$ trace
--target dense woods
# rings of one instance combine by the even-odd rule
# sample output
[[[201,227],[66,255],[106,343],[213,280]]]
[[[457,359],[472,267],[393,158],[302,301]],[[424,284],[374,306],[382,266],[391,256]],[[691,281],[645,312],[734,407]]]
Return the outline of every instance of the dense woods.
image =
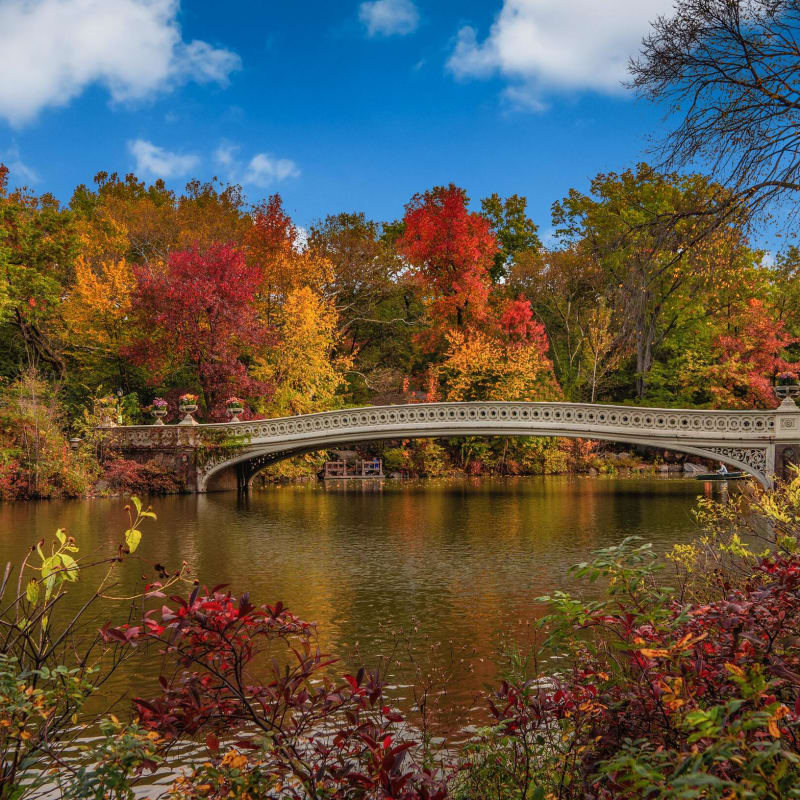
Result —
[[[149,186],[132,175],[97,174],[91,187],[79,185],[67,205],[24,188],[11,190],[5,168],[0,175],[0,370],[2,377],[0,495],[19,497],[85,492],[99,472],[91,457],[91,426],[103,414],[127,423],[148,423],[153,402],[165,400],[172,422],[182,392],[198,394],[201,419],[224,420],[227,398],[241,398],[249,418],[304,413],[351,405],[422,400],[536,400],[609,401],[672,406],[767,407],[776,402],[771,386],[776,373],[794,368],[800,331],[796,276],[800,255],[792,246],[772,263],[748,241],[748,219],[727,207],[710,214],[724,190],[703,175],[666,174],[642,163],[634,169],[596,176],[587,195],[575,190],[553,203],[551,240],[543,244],[522,196],[471,199],[458,186],[437,187],[413,196],[396,220],[375,222],[362,213],[334,213],[302,231],[289,216],[278,194],[251,205],[238,186],[192,181],[178,194],[159,181]],[[542,473],[566,468],[568,453],[559,443],[530,441],[397,443],[382,450],[390,469],[413,474],[442,474],[451,470]]]

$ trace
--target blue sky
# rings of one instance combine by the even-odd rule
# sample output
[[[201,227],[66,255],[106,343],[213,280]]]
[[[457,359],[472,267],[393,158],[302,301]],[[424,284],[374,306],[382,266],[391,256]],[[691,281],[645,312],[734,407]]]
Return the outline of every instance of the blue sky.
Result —
[[[526,194],[534,221],[547,231],[550,205],[573,187],[585,189],[596,172],[625,169],[644,157],[648,136],[660,125],[660,111],[619,89],[626,57],[634,52],[653,15],[669,10],[670,0],[360,0],[285,2],[261,0],[0,0],[0,158],[12,168],[12,181],[68,199],[75,184],[89,183],[97,171],[135,172],[146,181],[161,176],[178,189],[192,176],[242,182],[251,201],[278,191],[301,226],[330,212],[363,210],[376,219],[396,219],[413,192],[455,181],[475,200],[493,192]]]

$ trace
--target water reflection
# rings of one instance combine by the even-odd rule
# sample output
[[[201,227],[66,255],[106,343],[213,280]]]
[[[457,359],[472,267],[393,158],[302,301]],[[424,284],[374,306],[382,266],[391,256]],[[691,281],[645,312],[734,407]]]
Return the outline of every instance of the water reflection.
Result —
[[[520,637],[543,610],[534,598],[558,589],[573,589],[568,566],[587,558],[591,551],[640,534],[661,550],[696,535],[691,510],[702,487],[691,481],[544,478],[489,481],[449,480],[399,484],[393,482],[275,487],[242,499],[233,494],[160,498],[151,500],[160,520],[147,529],[140,549],[143,565],[132,565],[127,581],[132,585],[147,565],[159,562],[173,568],[186,560],[205,584],[227,583],[263,602],[284,601],[297,615],[318,622],[322,646],[352,667],[355,660],[372,664],[387,654],[398,631],[416,631],[420,657],[439,667],[457,661],[448,701],[457,719],[478,688],[495,677],[492,664],[501,636]],[[96,548],[113,549],[127,520],[120,499],[0,505],[0,554],[3,560],[20,560],[29,544],[63,526],[78,539],[84,553]],[[157,673],[157,663],[133,663],[107,687],[108,697],[149,693]],[[67,601],[74,607],[81,600],[77,591]]]

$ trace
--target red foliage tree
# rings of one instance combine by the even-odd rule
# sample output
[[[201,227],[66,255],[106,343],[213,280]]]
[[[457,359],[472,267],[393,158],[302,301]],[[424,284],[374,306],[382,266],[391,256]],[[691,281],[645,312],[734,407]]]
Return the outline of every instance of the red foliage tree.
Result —
[[[126,350],[133,362],[150,368],[154,382],[162,380],[171,369],[188,367],[192,369],[203,393],[206,406],[210,411],[221,405],[228,395],[245,395],[266,391],[269,387],[252,380],[242,359],[248,351],[266,342],[270,334],[258,317],[255,302],[261,276],[257,268],[247,264],[242,253],[230,245],[216,245],[203,252],[195,249],[173,252],[165,267],[147,265],[137,270],[137,289],[133,307],[143,334]]]
[[[280,194],[274,194],[255,208],[252,215],[253,225],[246,235],[245,240],[246,247],[252,251],[253,256],[264,261],[277,257],[287,245],[294,245],[297,237],[297,230],[289,215],[285,212]]]
[[[717,404],[744,407],[773,407],[777,401],[772,386],[772,381],[778,372],[798,369],[798,363],[787,361],[784,355],[785,348],[796,342],[797,338],[786,332],[783,321],[773,319],[760,300],[750,299],[738,318],[734,320],[736,326],[733,332],[717,338],[715,345],[720,354],[718,363],[710,369],[710,390]]]
[[[487,220],[479,214],[468,211],[465,191],[451,184],[449,187],[437,187],[423,194],[416,194],[406,207],[404,232],[398,243],[398,251],[415,267],[417,279],[430,303],[434,324],[463,326],[473,321],[479,323],[487,314],[486,306],[491,286],[489,271],[498,247]]]
[[[546,355],[549,348],[549,341],[544,326],[533,317],[533,311],[529,301],[521,297],[507,300],[501,310],[499,320],[502,331],[513,341],[535,343],[542,354]]]

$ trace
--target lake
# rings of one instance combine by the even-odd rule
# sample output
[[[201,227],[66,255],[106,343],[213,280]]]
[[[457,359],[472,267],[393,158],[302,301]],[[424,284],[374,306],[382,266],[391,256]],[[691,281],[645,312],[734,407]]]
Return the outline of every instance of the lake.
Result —
[[[591,552],[636,534],[653,543],[660,552],[697,534],[691,511],[703,486],[690,480],[604,479],[549,477],[499,480],[432,480],[415,483],[296,485],[260,490],[244,501],[229,493],[149,499],[159,521],[146,523],[139,554],[144,561],[174,568],[187,561],[203,584],[228,583],[235,592],[248,591],[255,602],[282,601],[300,617],[318,622],[322,645],[351,666],[355,648],[368,666],[387,654],[387,645],[400,631],[420,633],[431,640],[475,651],[477,675],[465,678],[453,701],[491,676],[491,667],[478,668],[496,655],[500,636],[518,634],[544,611],[534,598],[558,589],[577,589],[569,574],[570,565],[588,558]],[[30,544],[64,526],[86,553],[102,547],[111,552],[125,527],[124,499],[0,504],[0,552],[3,561],[20,561]]]
[[[389,694],[397,705],[407,707],[414,683],[431,683],[438,701],[437,724],[453,734],[484,718],[478,692],[496,679],[496,665],[507,642],[530,642],[533,623],[547,610],[536,598],[560,589],[579,590],[569,573],[570,565],[589,558],[593,550],[621,542],[626,536],[639,535],[663,552],[677,542],[688,542],[698,533],[691,513],[704,486],[691,480],[550,477],[509,479],[295,485],[269,488],[239,500],[235,494],[154,498],[148,500],[159,519],[144,526],[144,537],[138,553],[144,563],[126,565],[129,581],[118,588],[121,594],[157,561],[172,569],[187,561],[203,584],[229,583],[235,593],[248,590],[254,603],[282,601],[301,618],[317,622],[322,648],[340,658],[339,673],[391,662]],[[29,545],[63,527],[78,541],[82,553],[113,552],[126,526],[123,498],[0,505],[0,556],[19,563]],[[127,705],[129,696],[156,694],[157,662],[130,661],[103,690],[103,700]],[[74,589],[66,604],[76,607],[81,591]],[[446,679],[447,692],[438,691]]]

